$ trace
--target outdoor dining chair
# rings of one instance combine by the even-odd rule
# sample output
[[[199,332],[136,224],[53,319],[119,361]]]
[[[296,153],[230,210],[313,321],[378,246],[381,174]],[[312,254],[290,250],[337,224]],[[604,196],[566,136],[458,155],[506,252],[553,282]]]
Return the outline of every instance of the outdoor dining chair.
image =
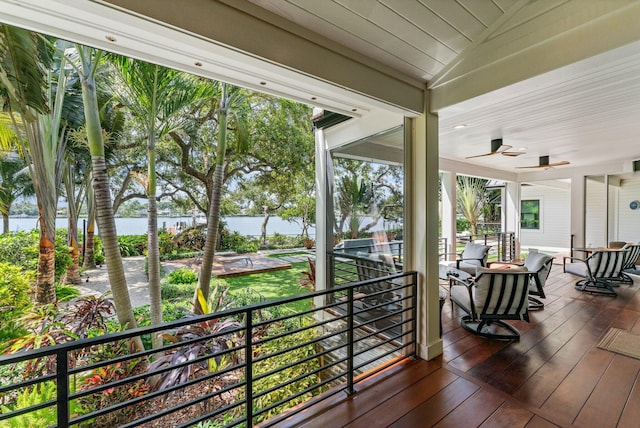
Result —
[[[473,276],[476,276],[476,268],[481,267],[487,267],[487,262],[488,254],[491,247],[486,245],[470,242],[468,242],[462,252],[458,254],[456,261],[448,264],[450,267],[454,267],[459,270],[461,270]]]
[[[576,282],[575,288],[580,291],[611,296],[616,296],[617,294],[613,289],[615,282],[620,280],[623,264],[627,251],[622,249],[616,250],[596,249],[590,256],[585,259],[573,257],[563,257],[563,268],[564,272],[583,277],[583,279]]]
[[[628,244],[623,247],[625,251],[625,255],[624,259],[621,273],[619,281],[626,284],[633,284],[633,278],[630,277],[627,272],[637,272],[636,266],[640,257],[640,244]]]
[[[536,310],[544,308],[544,303],[538,298],[546,298],[544,287],[550,273],[554,258],[552,256],[542,253],[536,252],[532,252],[527,255],[523,266],[530,272],[532,272],[529,283],[529,310]]]
[[[478,268],[476,278],[464,280],[453,276],[450,294],[450,299],[466,313],[461,320],[461,324],[466,330],[483,337],[504,340],[519,340],[521,333],[513,326],[509,324],[504,320],[523,320],[529,322],[528,307],[528,292],[531,273],[523,269],[500,269]]]

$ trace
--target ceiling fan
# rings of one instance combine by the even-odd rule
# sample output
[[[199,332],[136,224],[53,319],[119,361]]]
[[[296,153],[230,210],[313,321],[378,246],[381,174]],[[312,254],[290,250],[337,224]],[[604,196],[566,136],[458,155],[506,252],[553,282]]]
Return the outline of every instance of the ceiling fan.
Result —
[[[488,153],[465,157],[468,159],[499,154],[506,156],[514,157],[523,154],[523,152],[517,151],[508,151],[513,147],[510,145],[505,145],[501,142],[504,140],[500,139],[495,139],[491,140],[491,151]]]
[[[537,165],[529,166],[525,166],[515,167],[518,168],[542,168],[549,169],[557,166],[561,166],[570,164],[570,162],[568,161],[561,161],[553,163],[549,163],[549,157],[548,155],[546,156],[540,156],[539,159],[539,164]]]

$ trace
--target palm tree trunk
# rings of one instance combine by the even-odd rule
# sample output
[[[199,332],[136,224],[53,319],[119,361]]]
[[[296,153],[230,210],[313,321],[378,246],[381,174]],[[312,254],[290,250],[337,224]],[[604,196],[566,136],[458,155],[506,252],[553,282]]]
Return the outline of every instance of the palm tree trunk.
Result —
[[[65,186],[67,195],[68,217],[68,243],[70,250],[70,254],[73,262],[68,267],[65,276],[64,284],[80,284],[81,280],[79,270],[79,246],[77,238],[77,212],[73,181],[74,181],[73,170],[68,164],[65,173]]]
[[[3,213],[3,234],[7,234],[9,231],[9,215]]]
[[[36,293],[36,301],[40,304],[49,304],[55,302],[56,295],[55,292],[55,229],[53,232],[54,236],[52,240],[49,234],[49,230],[47,230],[41,214],[40,219],[40,235],[39,246],[38,271]]]
[[[83,267],[87,269],[96,269],[95,258],[95,242],[94,238],[95,230],[95,200],[93,190],[92,180],[88,185],[87,190],[87,225],[86,234],[84,242],[84,254]]]
[[[148,264],[149,286],[151,309],[150,307],[151,323],[154,325],[162,323],[162,306],[160,280],[160,261],[158,236],[157,215],[155,159],[155,140],[152,133],[149,138],[147,149],[149,178],[148,189],[148,245],[147,252]],[[154,348],[159,348],[162,344],[162,338],[158,335],[152,335],[152,344]]]
[[[206,301],[209,297],[210,285],[212,273],[212,268],[217,241],[220,216],[221,200],[223,181],[224,162],[226,150],[226,139],[228,107],[227,90],[227,85],[222,83],[222,90],[219,115],[219,131],[218,144],[216,152],[216,162],[207,222],[207,232],[198,285]],[[193,302],[195,314],[202,314],[203,312],[198,300],[196,291]]]
[[[104,143],[102,137],[102,130],[98,113],[98,107],[95,82],[92,73],[91,53],[88,48],[79,48],[84,73],[81,79],[88,142],[92,160],[93,186],[97,211],[97,218],[104,246],[108,274],[119,323],[126,328],[135,328],[137,324],[133,312],[118,244],[115,220],[112,209],[108,175],[104,154]],[[137,349],[143,349],[140,339],[136,343]]]

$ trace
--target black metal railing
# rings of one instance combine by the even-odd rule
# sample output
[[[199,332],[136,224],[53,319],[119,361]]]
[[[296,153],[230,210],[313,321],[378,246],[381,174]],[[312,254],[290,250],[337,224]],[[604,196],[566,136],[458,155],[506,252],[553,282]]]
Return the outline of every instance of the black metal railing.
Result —
[[[498,233],[492,233],[473,235],[470,236],[471,241],[475,242],[479,242],[492,247],[488,256],[496,261],[508,262],[516,260],[515,233],[511,232],[500,232]]]
[[[0,357],[0,369],[8,366],[25,375],[22,379],[3,382],[0,388],[0,403],[15,403],[17,395],[33,397],[18,406],[2,406],[0,424],[32,417],[54,420],[39,425],[76,426],[139,426],[152,423],[167,426],[193,426],[201,422],[214,420],[217,426],[252,426],[260,422],[267,426],[285,419],[287,409],[295,405],[298,412],[318,401],[343,391],[352,392],[355,383],[380,371],[400,358],[416,355],[416,273],[386,271],[386,275],[358,281],[358,273],[352,260],[351,271],[328,289],[290,298],[233,309],[159,325],[65,343],[46,348]],[[162,334],[165,339],[162,348],[137,351],[129,350],[135,340],[153,334]],[[54,391],[50,397],[40,393],[46,389]],[[377,289],[382,281],[386,289]]]

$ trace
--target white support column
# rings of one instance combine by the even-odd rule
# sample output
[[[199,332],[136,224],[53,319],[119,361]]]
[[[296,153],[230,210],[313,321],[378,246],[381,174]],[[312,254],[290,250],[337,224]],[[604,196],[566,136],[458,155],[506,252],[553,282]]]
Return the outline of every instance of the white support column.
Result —
[[[521,184],[518,182],[506,182],[505,192],[504,196],[503,213],[504,218],[505,232],[515,232],[515,250],[516,258],[519,259],[521,252],[521,232],[520,228],[521,206]]]
[[[584,212],[585,202],[585,177],[582,175],[575,175],[571,177],[571,214],[570,235],[574,235],[574,240],[573,245],[576,247],[583,247],[586,245],[585,240],[585,216]],[[566,238],[570,241],[570,236]]]
[[[418,306],[417,310],[418,346],[417,353],[421,358],[430,359],[442,354],[442,340],[439,333],[440,310],[439,305],[438,260],[439,217],[438,208],[438,176],[439,172],[438,157],[438,118],[433,114],[429,114],[428,100],[424,110],[426,113],[414,119],[409,120],[411,131],[406,146],[405,164],[406,168],[406,208],[407,218],[405,238],[407,247],[407,270],[416,270],[418,274]]]
[[[455,260],[457,234],[456,217],[457,198],[456,193],[456,173],[452,171],[443,171],[441,179],[442,213],[441,217],[442,237],[447,238],[447,248],[444,250],[449,254],[446,259],[451,260]]]
[[[327,176],[328,172],[327,163],[327,149],[326,140],[322,128],[315,130],[315,155],[316,205],[316,222],[315,226],[316,232],[316,289],[320,290],[326,288],[327,280],[327,261],[326,257],[328,244],[326,239],[328,227],[327,220],[327,195],[329,195],[329,190],[327,184]]]

